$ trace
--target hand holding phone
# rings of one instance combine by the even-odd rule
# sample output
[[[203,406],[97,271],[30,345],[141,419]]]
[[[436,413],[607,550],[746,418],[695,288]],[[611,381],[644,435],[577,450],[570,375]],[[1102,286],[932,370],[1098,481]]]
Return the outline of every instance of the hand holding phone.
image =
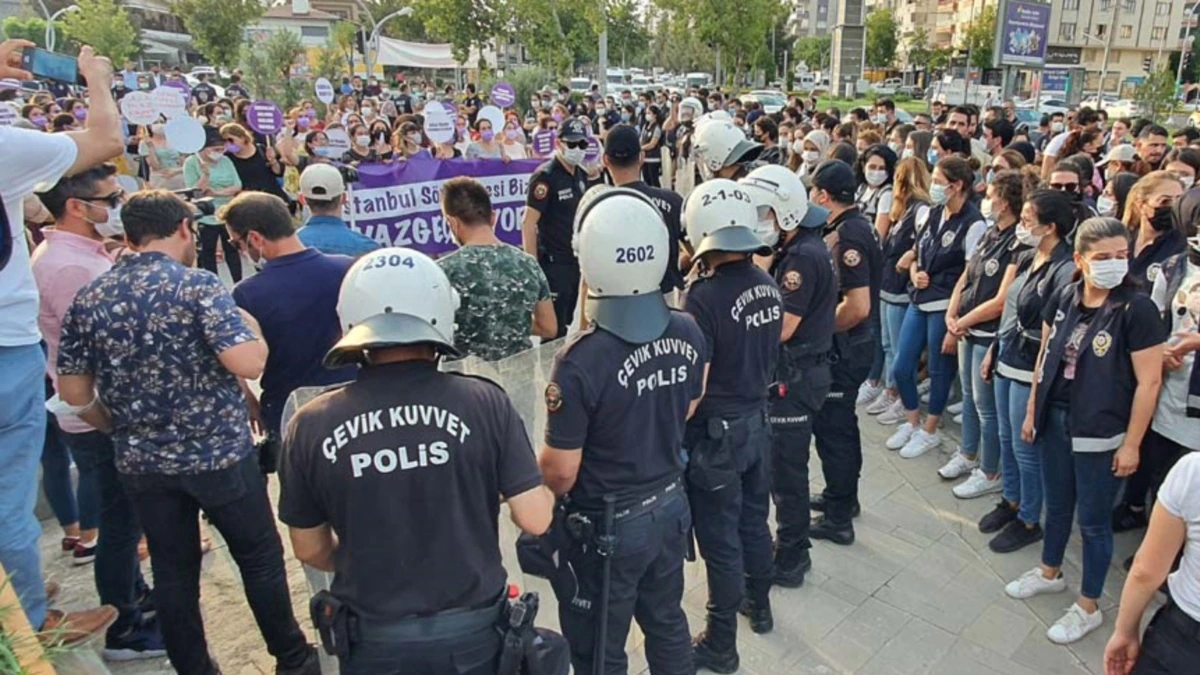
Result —
[[[32,74],[21,68],[22,54],[23,49],[35,46],[31,41],[19,39],[11,39],[0,42],[0,78],[12,78],[20,80],[27,80],[32,78]]]
[[[21,65],[23,69],[33,74],[34,77],[49,79],[70,84],[86,84],[80,77],[78,63],[74,57],[49,51],[35,46],[28,46],[23,49],[21,60]]]

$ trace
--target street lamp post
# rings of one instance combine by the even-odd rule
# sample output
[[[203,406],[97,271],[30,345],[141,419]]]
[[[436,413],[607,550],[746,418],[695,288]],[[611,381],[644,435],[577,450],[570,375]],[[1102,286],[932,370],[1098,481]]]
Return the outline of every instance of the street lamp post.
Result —
[[[43,12],[47,18],[47,24],[44,39],[47,49],[53,52],[56,42],[56,33],[55,22],[59,17],[68,12],[76,12],[81,10],[77,5],[71,5],[63,8],[51,14],[45,4],[43,0],[38,0]]]
[[[1178,92],[1182,84],[1182,75],[1185,51],[1188,47],[1188,42],[1191,37],[1191,25],[1186,28],[1183,40],[1180,46],[1180,55],[1176,79],[1176,91]],[[1200,9],[1200,2],[1193,5],[1192,10],[1184,17],[1185,21],[1190,20]]]
[[[378,43],[383,25],[388,21],[394,18],[411,15],[413,12],[413,7],[406,7],[389,14],[377,21],[367,11],[367,16],[371,20],[373,29],[368,38],[364,43],[364,59],[366,67],[366,76],[369,78],[372,74],[375,63],[372,50],[377,57],[378,49]]]
[[[1103,97],[1109,61],[1110,49],[1111,45],[1110,41],[1104,41],[1097,37],[1087,33],[1081,33],[1085,39],[1104,44],[1105,45],[1100,78],[1097,94],[1097,105],[1098,109],[1103,109]]]

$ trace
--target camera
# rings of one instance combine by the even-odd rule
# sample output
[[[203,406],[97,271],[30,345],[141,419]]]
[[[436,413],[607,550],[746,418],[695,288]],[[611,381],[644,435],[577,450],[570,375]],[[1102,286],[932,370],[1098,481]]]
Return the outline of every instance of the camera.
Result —
[[[342,177],[344,183],[348,184],[357,182],[360,180],[358,171],[352,166],[343,165],[338,167],[338,169]]]
[[[216,208],[212,197],[199,197],[201,191],[197,188],[185,188],[171,191],[186,201],[192,207],[194,217],[215,216]]]

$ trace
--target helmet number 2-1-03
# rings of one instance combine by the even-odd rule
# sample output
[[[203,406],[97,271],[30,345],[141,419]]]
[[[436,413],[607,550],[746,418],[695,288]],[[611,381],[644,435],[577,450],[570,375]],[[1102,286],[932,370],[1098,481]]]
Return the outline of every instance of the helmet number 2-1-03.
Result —
[[[729,199],[751,203],[753,202],[749,194],[741,190],[725,190],[723,189],[714,193],[706,193],[702,195],[701,207],[706,207],[715,202],[722,201]]]
[[[654,260],[654,245],[644,245],[646,246],[624,247],[617,248],[615,262],[618,263],[634,263],[650,261]]]
[[[405,266],[410,268],[414,268],[415,264],[412,257],[395,254],[388,256],[379,256],[368,262],[363,269],[364,271],[374,269],[389,267]]]

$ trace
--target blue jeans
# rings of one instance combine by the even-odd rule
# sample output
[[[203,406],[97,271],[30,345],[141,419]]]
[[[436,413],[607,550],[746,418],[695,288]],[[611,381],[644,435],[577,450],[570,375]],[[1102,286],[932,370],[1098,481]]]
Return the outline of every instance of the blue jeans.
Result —
[[[920,400],[917,388],[917,372],[921,354],[928,346],[928,369],[931,381],[929,415],[939,416],[943,413],[956,372],[957,361],[955,357],[941,353],[941,346],[947,330],[944,322],[945,312],[924,312],[911,304],[906,311],[901,329],[893,371],[895,381],[906,411],[919,410]]]
[[[59,523],[63,526],[77,524],[83,530],[91,530],[99,527],[100,494],[97,479],[90,470],[76,462],[79,474],[77,492],[72,484],[70,468],[72,461],[72,454],[66,440],[67,433],[61,430],[54,415],[48,415],[41,461],[43,470],[42,487]]]
[[[1099,452],[1073,452],[1069,429],[1068,412],[1065,408],[1050,406],[1034,447],[1042,453],[1045,490],[1046,521],[1042,560],[1047,567],[1060,568],[1071,532],[1073,512],[1077,511],[1083,549],[1081,595],[1092,600],[1100,599],[1113,552],[1113,537],[1111,513],[1120,481],[1113,475],[1112,464],[1115,451]]]
[[[41,569],[39,543],[41,528],[34,513],[38,488],[37,471],[44,439],[47,413],[44,406],[45,357],[39,344],[22,346],[0,346],[0,561],[10,578],[30,624],[37,630],[45,623],[47,604]]]
[[[1012,504],[1019,504],[1018,518],[1027,525],[1034,525],[1041,521],[1043,497],[1042,457],[1039,450],[1022,440],[1021,431],[1031,390],[1030,385],[994,375],[995,394],[999,433],[1004,500]]]
[[[895,304],[885,301],[881,301],[881,338],[880,342],[884,357],[884,373],[886,380],[886,387],[890,389],[896,387],[896,380],[894,375],[893,368],[900,339],[901,330],[908,305]]]
[[[866,380],[877,383],[883,378],[885,372],[886,360],[885,354],[882,347],[882,341],[877,339],[874,343],[872,351],[872,363]],[[881,323],[882,319],[881,312],[870,315],[869,319],[872,324],[875,336],[880,336],[882,332]]]
[[[981,374],[981,366],[988,350],[988,345],[975,344],[965,339],[959,341],[958,352],[959,374],[963,397],[962,454],[971,459],[980,456],[981,470],[990,475],[996,474],[1000,469],[1000,449],[996,397],[992,382],[985,381]]]

